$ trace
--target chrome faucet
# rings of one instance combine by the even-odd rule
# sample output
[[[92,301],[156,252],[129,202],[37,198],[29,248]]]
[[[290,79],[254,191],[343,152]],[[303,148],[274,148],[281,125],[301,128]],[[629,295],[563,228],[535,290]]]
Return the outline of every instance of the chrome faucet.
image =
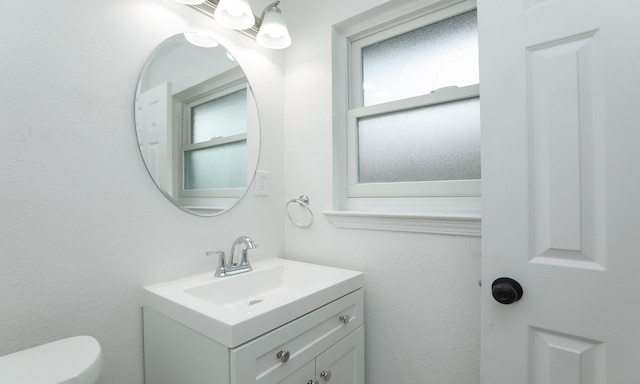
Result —
[[[241,236],[236,239],[232,245],[228,260],[225,260],[225,253],[222,251],[215,251],[207,252],[207,256],[217,255],[219,256],[218,265],[215,274],[216,277],[224,277],[251,271],[252,269],[248,259],[248,250],[256,248],[257,246],[253,240],[246,236]],[[241,253],[241,257],[236,257],[237,249],[238,247],[242,247]]]

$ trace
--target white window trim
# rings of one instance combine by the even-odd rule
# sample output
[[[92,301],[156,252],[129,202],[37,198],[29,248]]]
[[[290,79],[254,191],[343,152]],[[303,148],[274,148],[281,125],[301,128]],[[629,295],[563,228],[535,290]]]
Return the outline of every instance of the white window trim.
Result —
[[[350,211],[326,211],[322,213],[336,226],[340,228],[363,229],[409,232],[453,235],[481,237],[481,221],[480,217],[470,217],[464,216],[456,217],[451,215],[435,216],[403,214],[391,214]]]
[[[446,183],[430,182],[434,188],[430,197],[364,197],[369,193],[365,184],[357,186],[349,182],[354,170],[354,157],[349,158],[348,149],[355,139],[355,120],[366,114],[376,114],[413,104],[419,106],[479,96],[479,85],[459,88],[445,88],[434,93],[400,101],[362,108],[353,108],[348,113],[345,107],[355,99],[350,98],[349,76],[345,68],[350,68],[350,40],[362,38],[383,27],[390,31],[390,36],[396,34],[394,30],[398,25],[410,23],[418,27],[424,25],[426,20],[431,23],[477,8],[476,0],[434,1],[425,6],[423,2],[398,0],[389,2],[335,26],[333,32],[333,90],[334,182],[333,186],[334,202],[333,210],[322,212],[336,227],[474,236],[481,236],[480,180],[466,180],[453,182],[463,187],[453,196],[446,188],[438,189]],[[387,194],[397,196],[396,187],[383,185]],[[404,190],[403,196],[412,196],[411,188]],[[433,13],[448,7],[448,14]],[[353,105],[361,105],[357,98]],[[357,82],[361,79],[351,79]]]

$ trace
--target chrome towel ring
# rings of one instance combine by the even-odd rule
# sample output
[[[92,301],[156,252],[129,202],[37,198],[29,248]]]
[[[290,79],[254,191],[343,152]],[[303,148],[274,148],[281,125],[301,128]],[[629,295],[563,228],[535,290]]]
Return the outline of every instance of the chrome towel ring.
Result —
[[[286,204],[286,209],[288,218],[292,221],[292,223],[299,227],[304,228],[310,227],[313,223],[314,217],[313,213],[309,206],[309,197],[305,195],[302,195],[298,198],[289,200]],[[292,216],[289,207],[291,203],[296,203],[305,209],[308,214],[310,219],[309,219],[308,223],[303,223],[295,220]]]

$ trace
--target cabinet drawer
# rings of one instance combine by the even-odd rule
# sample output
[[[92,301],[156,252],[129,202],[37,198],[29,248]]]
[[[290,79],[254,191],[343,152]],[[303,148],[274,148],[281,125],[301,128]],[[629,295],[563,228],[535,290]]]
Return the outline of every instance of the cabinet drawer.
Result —
[[[236,384],[261,383],[261,384],[276,383],[291,374],[363,324],[363,293],[361,288],[347,295],[256,339],[234,349],[230,351],[231,383]],[[289,356],[288,362],[282,362],[279,356],[280,351]],[[344,315],[348,315],[348,320],[344,320]]]

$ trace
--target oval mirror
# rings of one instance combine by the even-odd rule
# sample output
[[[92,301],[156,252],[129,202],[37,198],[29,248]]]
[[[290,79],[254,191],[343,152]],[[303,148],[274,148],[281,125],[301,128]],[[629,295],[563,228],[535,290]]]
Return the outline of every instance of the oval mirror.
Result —
[[[259,154],[260,129],[257,108],[251,88],[242,69],[225,47],[213,40],[192,34],[180,34],[168,38],[155,49],[144,66],[137,87],[135,105],[135,126],[141,154],[149,173],[158,187],[168,199],[185,211],[200,216],[212,216],[220,214],[235,206],[245,194],[254,176]]]

